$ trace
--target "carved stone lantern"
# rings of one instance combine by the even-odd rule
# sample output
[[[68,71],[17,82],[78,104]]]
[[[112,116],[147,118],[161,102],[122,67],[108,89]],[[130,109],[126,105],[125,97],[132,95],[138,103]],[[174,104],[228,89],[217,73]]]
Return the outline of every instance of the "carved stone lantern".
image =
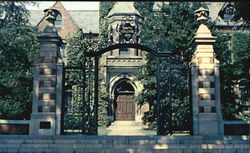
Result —
[[[209,15],[209,10],[203,7],[201,7],[195,11],[195,14],[197,18],[197,21],[201,24],[205,24],[207,22]]]
[[[56,17],[59,13],[59,9],[58,11],[56,8],[50,7],[52,8],[46,9],[44,11],[45,19],[47,20],[49,24],[47,25],[50,27],[54,27],[55,22],[56,18]]]

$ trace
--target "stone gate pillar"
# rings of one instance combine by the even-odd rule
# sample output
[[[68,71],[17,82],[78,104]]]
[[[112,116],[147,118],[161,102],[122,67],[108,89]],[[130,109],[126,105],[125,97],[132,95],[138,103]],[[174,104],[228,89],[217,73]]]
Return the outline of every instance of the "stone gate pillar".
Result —
[[[59,135],[61,128],[61,115],[62,93],[62,81],[63,63],[60,57],[59,47],[62,41],[58,35],[54,27],[54,23],[58,10],[52,8],[44,10],[46,16],[45,16],[49,24],[38,38],[40,43],[40,48],[37,54],[37,58],[34,64],[33,90],[33,101],[31,118],[30,127],[29,131],[30,135]]]
[[[208,9],[201,8],[195,11],[198,18],[197,19],[200,23],[200,25],[193,40],[192,45],[195,51],[193,55],[192,60],[190,64],[191,68],[192,82],[192,94],[193,128],[193,135],[224,135],[224,128],[221,110],[220,89],[219,66],[219,61],[215,58],[215,54],[213,48],[213,44],[216,38],[212,36],[210,31],[205,24],[207,20],[209,13]]]

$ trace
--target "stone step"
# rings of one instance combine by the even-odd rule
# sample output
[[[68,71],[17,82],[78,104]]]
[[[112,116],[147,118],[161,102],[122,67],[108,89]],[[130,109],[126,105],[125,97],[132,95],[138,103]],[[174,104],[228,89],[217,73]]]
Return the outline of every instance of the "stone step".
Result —
[[[114,122],[113,122],[111,126],[108,129],[107,127],[108,132],[107,135],[145,135],[145,132],[144,134],[142,124],[141,122],[131,121],[116,121]]]
[[[6,136],[2,135],[0,138],[0,152],[12,153],[93,153],[153,153],[219,153],[250,153],[250,142],[249,136],[82,136],[78,135],[74,136],[73,135],[67,136],[11,136]]]
[[[112,139],[94,140],[96,139],[90,140],[82,140],[68,139],[64,140],[60,139],[50,139],[46,140],[36,139],[6,139],[4,140],[0,139],[0,144],[46,144],[111,144],[109,143],[116,144],[250,144],[249,140],[191,140],[193,139],[189,140],[159,140],[147,139],[143,139],[135,140],[137,139],[132,140],[126,139]]]

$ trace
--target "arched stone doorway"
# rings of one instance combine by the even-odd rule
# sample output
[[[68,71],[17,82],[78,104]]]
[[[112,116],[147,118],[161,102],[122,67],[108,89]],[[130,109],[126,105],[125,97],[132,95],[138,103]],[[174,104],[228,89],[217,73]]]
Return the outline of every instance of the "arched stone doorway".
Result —
[[[143,88],[142,84],[139,82],[133,74],[123,73],[121,74],[119,74],[111,78],[110,77],[108,89],[110,96],[113,101],[112,102],[110,105],[111,108],[110,109],[109,118],[110,116],[110,122],[116,121],[115,116],[114,104],[116,99],[117,99],[117,94],[116,90],[118,89],[120,85],[124,83],[124,82],[129,83],[130,89],[127,90],[133,92],[133,101],[134,105],[135,117],[134,121],[141,122],[142,122],[142,118],[145,112],[149,111],[149,107],[148,103],[145,104],[141,106],[137,105],[137,101],[136,101],[135,97],[139,95]],[[126,92],[128,93],[130,92]]]
[[[123,121],[130,120],[135,120],[135,100],[134,102],[135,91],[134,87],[129,82],[129,80],[124,79],[120,82],[119,82],[115,88],[114,93],[114,100],[113,104],[114,112],[114,120],[125,120]]]

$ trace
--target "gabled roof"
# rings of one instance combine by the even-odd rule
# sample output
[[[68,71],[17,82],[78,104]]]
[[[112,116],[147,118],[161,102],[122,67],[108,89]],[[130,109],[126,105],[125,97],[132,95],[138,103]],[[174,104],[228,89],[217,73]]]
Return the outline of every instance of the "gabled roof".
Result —
[[[93,33],[99,33],[99,11],[97,10],[67,10],[68,13],[79,28],[82,28],[83,32],[86,33],[90,32],[91,31]],[[37,24],[41,21],[44,16],[44,14],[42,10],[30,10],[30,12],[29,23],[33,26],[37,26]]]
[[[39,22],[43,19],[44,15],[44,12],[41,10],[29,10],[30,13],[29,22],[32,26],[37,26]]]
[[[89,33],[90,31],[93,33],[99,33],[99,10],[67,10],[64,8],[62,3],[58,2],[57,2],[52,6],[56,7],[60,7],[60,8],[65,10],[66,13],[72,21],[72,25],[73,24],[77,27],[82,29],[84,33]],[[216,25],[219,26],[228,26],[228,23],[226,22],[218,15],[221,10],[225,7],[226,2],[205,2],[207,6],[210,11],[210,15],[209,15],[212,21],[216,21]],[[36,26],[41,22],[44,16],[43,10],[30,10],[30,16],[29,20],[31,25]],[[131,10],[127,9],[121,10],[117,9],[120,7],[115,7],[110,11],[109,15],[110,15],[118,11],[119,12],[130,12],[138,13],[138,11],[133,9]],[[160,9],[163,3],[167,4],[170,2],[155,2],[154,6],[154,10],[156,11]],[[242,23],[230,22],[229,25],[239,25]],[[119,2],[120,5],[123,2]],[[131,4],[128,6],[132,6]]]
[[[68,12],[75,22],[79,28],[81,28],[84,33],[89,33],[91,31],[93,33],[99,33],[99,11],[97,10],[69,10]]]
[[[67,21],[67,25],[68,26],[68,24],[71,24],[71,27],[66,27],[64,28],[71,28],[71,29],[75,27],[80,28],[82,29],[84,33],[89,33],[90,31],[93,33],[99,33],[99,10],[66,10],[61,2],[57,1],[53,6],[53,7],[57,8],[64,17],[63,20],[66,16],[70,21],[71,22]],[[47,22],[42,18],[44,18],[44,14],[43,10],[30,10],[29,9],[30,13],[29,21],[32,26],[38,26],[40,25],[40,29],[44,29],[46,24],[44,25],[40,24],[42,22]],[[59,31],[59,35],[63,36],[64,37],[68,34],[64,33],[61,33],[66,30],[62,30],[64,31]]]

